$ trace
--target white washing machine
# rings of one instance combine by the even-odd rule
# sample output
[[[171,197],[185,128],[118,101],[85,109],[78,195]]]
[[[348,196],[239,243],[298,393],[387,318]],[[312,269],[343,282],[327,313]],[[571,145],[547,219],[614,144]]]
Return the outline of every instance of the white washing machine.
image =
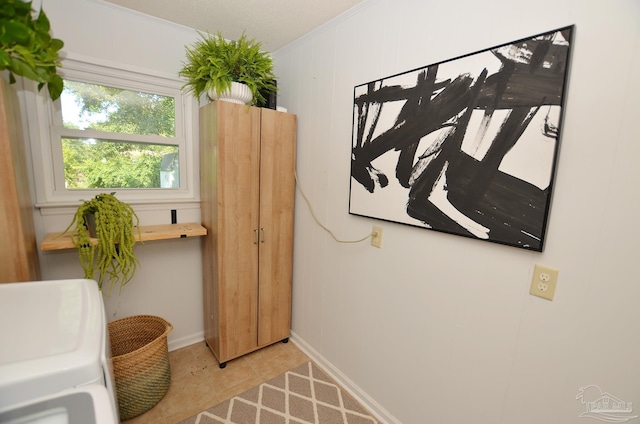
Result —
[[[110,348],[107,325],[102,296],[94,280],[77,279],[0,284],[0,423],[23,424],[108,424],[119,423],[113,376],[110,363]]]

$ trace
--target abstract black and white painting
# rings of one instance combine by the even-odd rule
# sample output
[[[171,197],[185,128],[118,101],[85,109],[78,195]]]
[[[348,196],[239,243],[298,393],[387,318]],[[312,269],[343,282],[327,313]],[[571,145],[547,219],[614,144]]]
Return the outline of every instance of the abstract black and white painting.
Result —
[[[542,252],[555,172],[568,72],[573,25],[357,86],[354,90],[351,179],[349,213],[386,220]]]

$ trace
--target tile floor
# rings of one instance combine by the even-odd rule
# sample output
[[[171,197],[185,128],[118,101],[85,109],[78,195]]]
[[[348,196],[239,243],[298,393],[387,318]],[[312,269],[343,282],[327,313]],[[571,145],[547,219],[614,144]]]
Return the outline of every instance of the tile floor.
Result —
[[[162,424],[172,424],[177,423],[201,411],[239,394],[309,360],[309,358],[292,343],[277,343],[234,360],[228,362],[226,368],[220,369],[216,359],[204,342],[169,352],[169,356],[172,378],[172,382],[166,395],[156,406],[146,413],[132,419],[123,422],[123,424],[141,424],[145,423]]]

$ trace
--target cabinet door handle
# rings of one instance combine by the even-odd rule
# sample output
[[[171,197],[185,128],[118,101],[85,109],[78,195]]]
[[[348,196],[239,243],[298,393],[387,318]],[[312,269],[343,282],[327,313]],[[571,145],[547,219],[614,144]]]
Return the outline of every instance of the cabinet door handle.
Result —
[[[261,242],[264,243],[265,241],[265,231],[263,227],[261,229]]]
[[[255,238],[254,240],[254,244],[258,244],[259,240],[258,229],[254,229],[253,231],[254,231]]]

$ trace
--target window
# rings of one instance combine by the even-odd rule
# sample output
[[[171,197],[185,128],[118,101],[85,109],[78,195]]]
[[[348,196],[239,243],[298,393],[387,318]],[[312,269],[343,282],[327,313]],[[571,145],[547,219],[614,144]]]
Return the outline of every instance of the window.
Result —
[[[43,169],[35,169],[36,177],[44,184],[37,184],[37,203],[42,206],[53,204],[66,204],[91,197],[101,192],[116,192],[119,199],[131,202],[155,202],[197,200],[195,156],[196,152],[193,123],[194,98],[181,90],[182,84],[180,80],[90,64],[66,59],[60,73],[65,81],[63,93],[58,101],[52,102],[38,95],[41,136],[40,156]]]
[[[61,137],[65,184],[66,189],[153,188],[171,189],[179,187],[179,147],[175,142],[175,97],[146,93],[69,80],[65,80],[61,101],[62,128],[58,128]],[[170,174],[169,178],[160,179],[163,172]],[[103,138],[93,138],[97,133]],[[162,167],[163,161],[170,166]]]

